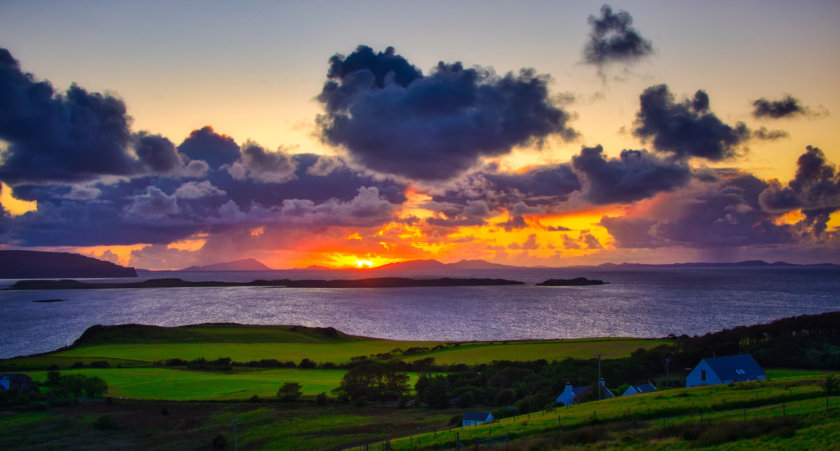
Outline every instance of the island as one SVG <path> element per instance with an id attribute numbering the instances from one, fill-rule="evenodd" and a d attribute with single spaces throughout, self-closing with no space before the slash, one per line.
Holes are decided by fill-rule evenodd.
<path id="1" fill-rule="evenodd" d="M 550 279 L 535 285 L 540 286 L 580 286 L 599 285 L 603 285 L 608 283 L 601 280 L 588 279 L 584 277 L 579 277 L 571 279 Z"/>
<path id="2" fill-rule="evenodd" d="M 259 287 L 282 288 L 378 288 L 484 286 L 523 285 L 524 282 L 503 279 L 481 278 L 454 278 L 416 279 L 393 277 L 380 278 L 323 280 L 256 280 L 249 282 L 204 281 L 187 281 L 177 278 L 153 279 L 136 282 L 83 282 L 75 280 L 21 280 L 4 290 L 56 290 L 79 289 L 132 289 L 155 288 L 216 287 Z"/>

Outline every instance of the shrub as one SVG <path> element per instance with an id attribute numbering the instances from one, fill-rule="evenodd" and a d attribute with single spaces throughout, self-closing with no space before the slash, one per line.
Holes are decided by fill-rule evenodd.
<path id="1" fill-rule="evenodd" d="M 328 404 L 328 398 L 326 394 L 327 393 L 321 392 L 323 393 L 318 394 L 316 398 L 316 404 L 319 406 L 324 406 Z"/>
<path id="2" fill-rule="evenodd" d="M 462 415 L 453 415 L 455 416 L 451 417 L 448 424 L 452 426 L 455 425 L 460 425 L 462 422 Z"/>
<path id="3" fill-rule="evenodd" d="M 212 442 L 212 445 L 213 449 L 223 449 L 227 447 L 227 440 L 225 436 L 221 434 L 215 436 Z"/>
<path id="4" fill-rule="evenodd" d="M 277 394 L 278 398 L 282 401 L 288 402 L 297 401 L 302 395 L 301 389 L 302 385 L 296 382 L 286 382 L 279 388 Z"/>
<path id="5" fill-rule="evenodd" d="M 111 430 L 118 429 L 118 425 L 117 425 L 116 421 L 112 415 L 101 415 L 95 420 L 94 425 L 95 429 L 106 430 Z"/>
<path id="6" fill-rule="evenodd" d="M 500 406 L 504 406 L 509 405 L 514 402 L 516 398 L 516 394 L 514 390 L 510 389 L 504 389 L 497 392 L 494 398 L 494 405 Z"/>

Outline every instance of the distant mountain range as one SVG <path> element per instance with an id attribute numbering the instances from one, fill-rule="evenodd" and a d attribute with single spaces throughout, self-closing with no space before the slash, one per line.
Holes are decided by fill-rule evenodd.
<path id="1" fill-rule="evenodd" d="M 189 272 L 208 271 L 269 271 L 273 269 L 254 259 L 250 258 L 227 262 L 225 262 L 207 265 L 197 266 L 190 266 L 179 271 Z"/>
<path id="2" fill-rule="evenodd" d="M 0 278 L 10 279 L 29 278 L 100 278 L 123 277 L 137 277 L 135 268 L 122 266 L 106 261 L 71 253 L 48 252 L 17 250 L 1 250 L 0 255 Z"/>
<path id="3" fill-rule="evenodd" d="M 562 267 L 558 268 L 593 269 L 633 269 L 656 268 L 681 268 L 734 267 L 792 267 L 807 266 L 812 267 L 816 266 L 835 267 L 839 265 L 828 263 L 805 265 L 795 264 L 781 261 L 770 263 L 760 260 L 750 260 L 741 262 L 719 263 L 677 263 L 671 264 L 607 263 L 599 265 L 583 265 Z M 462 260 L 458 262 L 446 264 L 436 260 L 430 259 L 428 260 L 416 260 L 393 263 L 370 269 L 374 271 L 432 271 L 454 269 L 470 270 L 538 268 L 551 269 L 552 267 L 543 266 L 531 267 L 503 265 L 480 260 Z"/>

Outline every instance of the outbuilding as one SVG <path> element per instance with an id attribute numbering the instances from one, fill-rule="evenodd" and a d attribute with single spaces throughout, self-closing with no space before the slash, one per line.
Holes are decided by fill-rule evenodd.
<path id="1" fill-rule="evenodd" d="M 573 386 L 568 382 L 563 391 L 556 399 L 556 403 L 568 406 L 579 402 L 579 396 L 583 394 L 592 387 L 588 385 L 580 386 Z M 615 396 L 605 385 L 604 380 L 600 381 L 601 389 L 601 399 L 605 399 L 614 398 Z"/>
<path id="2" fill-rule="evenodd" d="M 632 385 L 626 389 L 622 396 L 628 396 L 637 394 L 648 393 L 657 391 L 656 387 L 652 383 L 648 383 L 639 385 Z"/>
<path id="3" fill-rule="evenodd" d="M 462 420 L 462 425 L 463 427 L 475 425 L 493 421 L 494 419 L 492 413 L 486 412 L 481 412 L 469 411 L 464 413 Z"/>
<path id="4" fill-rule="evenodd" d="M 712 385 L 759 380 L 764 380 L 766 376 L 764 371 L 756 361 L 748 354 L 735 355 L 702 359 L 686 378 L 686 387 L 691 387 L 707 385 Z"/>

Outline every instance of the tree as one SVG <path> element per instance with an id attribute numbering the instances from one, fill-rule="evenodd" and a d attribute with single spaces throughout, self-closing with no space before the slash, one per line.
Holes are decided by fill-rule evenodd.
<path id="1" fill-rule="evenodd" d="M 53 387 L 58 387 L 61 379 L 61 375 L 59 371 L 55 370 L 48 371 L 46 385 Z"/>
<path id="2" fill-rule="evenodd" d="M 302 395 L 301 389 L 302 385 L 296 382 L 285 382 L 279 389 L 277 393 L 278 398 L 282 401 L 290 402 L 298 400 Z"/>
<path id="3" fill-rule="evenodd" d="M 363 361 L 352 368 L 345 374 L 339 387 L 332 391 L 345 400 L 356 401 L 362 399 L 370 401 L 385 401 L 398 399 L 409 390 L 409 379 L 408 374 L 396 371 L 393 366 L 371 361 Z"/>
<path id="4" fill-rule="evenodd" d="M 423 402 L 434 408 L 444 408 L 448 406 L 449 402 L 449 388 L 448 384 L 443 376 L 430 376 L 422 375 L 415 385 L 415 389 L 421 402 Z"/>
<path id="5" fill-rule="evenodd" d="M 107 394 L 108 390 L 108 385 L 106 381 L 99 377 L 94 376 L 92 377 L 88 377 L 84 380 L 83 385 L 84 391 L 87 397 L 92 398 L 98 398 L 103 396 Z"/>

